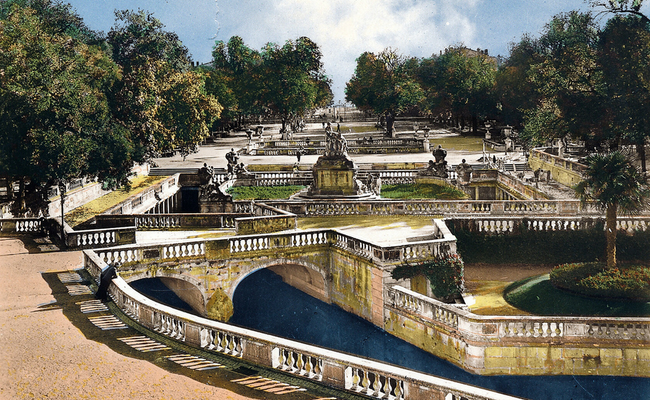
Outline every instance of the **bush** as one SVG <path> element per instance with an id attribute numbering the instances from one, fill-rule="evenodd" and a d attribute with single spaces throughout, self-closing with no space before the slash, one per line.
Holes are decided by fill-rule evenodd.
<path id="1" fill-rule="evenodd" d="M 605 263 L 593 263 L 578 263 L 566 264 L 555 267 L 550 274 L 551 283 L 556 287 L 589 296 L 644 301 L 650 301 L 650 267 L 635 265 L 620 266 L 613 268 L 607 268 Z"/>
<path id="2" fill-rule="evenodd" d="M 397 280 L 423 275 L 429 280 L 434 297 L 443 301 L 451 301 L 459 297 L 464 292 L 464 262 L 458 254 L 454 254 L 440 258 L 436 260 L 413 264 L 407 264 L 396 267 L 392 272 L 392 277 Z"/>

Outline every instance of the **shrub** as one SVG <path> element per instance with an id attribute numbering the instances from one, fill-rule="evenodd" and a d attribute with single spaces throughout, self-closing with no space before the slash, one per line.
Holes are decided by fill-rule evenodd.
<path id="1" fill-rule="evenodd" d="M 461 296 L 464 290 L 464 264 L 461 258 L 458 254 L 454 254 L 442 257 L 436 260 L 412 264 L 406 264 L 396 267 L 392 272 L 392 277 L 397 280 L 423 275 L 429 280 L 434 297 L 446 301 L 450 301 Z"/>
<path id="2" fill-rule="evenodd" d="M 589 296 L 626 299 L 645 301 L 650 301 L 650 268 L 646 266 L 636 265 L 619 266 L 614 268 L 607 268 L 604 263 L 574 263 L 557 266 L 553 269 L 550 275 L 551 283 L 556 287 Z"/>

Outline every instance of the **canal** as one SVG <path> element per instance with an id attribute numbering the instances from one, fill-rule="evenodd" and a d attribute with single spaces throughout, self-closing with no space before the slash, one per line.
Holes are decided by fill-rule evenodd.
<path id="1" fill-rule="evenodd" d="M 508 394 L 536 400 L 623 399 L 650 399 L 650 379 L 606 376 L 522 376 L 505 375 L 497 376 L 481 376 L 469 373 L 406 342 L 390 335 L 370 323 L 335 306 L 324 303 L 284 283 L 279 276 L 267 270 L 261 270 L 248 276 L 237 288 L 234 298 L 234 314 L 229 323 L 284 337 L 389 363 Z M 132 286 L 144 294 L 175 307 L 187 310 L 187 306 L 155 279 L 132 282 Z"/>

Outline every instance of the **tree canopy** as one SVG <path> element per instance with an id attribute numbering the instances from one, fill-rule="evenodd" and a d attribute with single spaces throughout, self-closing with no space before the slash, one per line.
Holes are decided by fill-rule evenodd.
<path id="1" fill-rule="evenodd" d="M 212 93 L 219 98 L 225 99 L 227 117 L 240 117 L 244 115 L 272 115 L 280 117 L 284 124 L 293 117 L 303 115 L 316 108 L 326 106 L 332 102 L 331 80 L 325 75 L 322 62 L 322 54 L 318 45 L 307 37 L 301 37 L 294 41 L 289 39 L 283 46 L 269 42 L 259 51 L 254 50 L 245 45 L 241 37 L 233 36 L 227 43 L 216 41 L 213 51 L 213 70 L 209 71 Z"/>
<path id="2" fill-rule="evenodd" d="M 497 66 L 495 61 L 482 52 L 473 51 L 461 46 L 449 47 L 442 55 L 423 59 L 402 56 L 392 49 L 388 48 L 378 54 L 365 52 L 358 58 L 355 73 L 346 86 L 346 99 L 362 109 L 375 112 L 380 115 L 392 115 L 412 111 L 464 118 L 471 118 L 475 129 L 478 117 L 494 113 L 496 101 L 493 90 Z"/>
<path id="3" fill-rule="evenodd" d="M 105 93 L 120 77 L 120 70 L 105 53 L 95 46 L 89 46 L 64 34 L 58 34 L 40 20 L 33 9 L 14 5 L 0 24 L 0 140 L 3 144 L 0 154 L 0 175 L 28 180 L 33 185 L 52 185 L 86 176 L 106 176 L 108 159 L 104 157 L 95 160 L 93 156 L 108 150 L 105 143 L 96 138 L 101 137 L 119 136 L 123 131 L 113 119 Z M 122 147 L 112 149 L 117 152 L 124 151 L 128 144 L 121 141 Z M 117 144 L 121 140 L 115 139 L 112 144 Z"/>
<path id="4" fill-rule="evenodd" d="M 158 20 L 143 12 L 117 12 L 119 22 L 104 41 L 103 34 L 91 32 L 67 4 L 47 0 L 11 0 L 0 5 L 0 139 L 4 144 L 0 149 L 0 176 L 8 181 L 19 180 L 22 188 L 29 183 L 29 191 L 35 200 L 34 208 L 42 207 L 48 187 L 81 178 L 99 179 L 109 187 L 127 185 L 134 163 L 143 163 L 166 148 L 191 148 L 208 134 L 208 126 L 219 114 L 221 107 L 214 98 L 206 94 L 203 75 L 189 70 L 187 52 L 175 35 L 164 32 Z M 25 200 L 14 203 L 22 206 Z"/>
<path id="5" fill-rule="evenodd" d="M 417 107 L 424 97 L 424 93 L 420 85 L 416 80 L 414 75 L 409 70 L 409 59 L 399 54 L 395 49 L 388 48 L 377 54 L 366 52 L 357 57 L 357 64 L 354 75 L 346 85 L 345 91 L 346 95 L 346 100 L 354 104 L 360 109 L 373 112 L 379 115 L 387 115 L 391 116 L 408 110 Z"/>

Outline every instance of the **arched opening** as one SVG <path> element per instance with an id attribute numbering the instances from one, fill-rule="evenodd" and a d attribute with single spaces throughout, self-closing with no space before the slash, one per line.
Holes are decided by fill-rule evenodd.
<path id="1" fill-rule="evenodd" d="M 203 316 L 206 315 L 206 310 L 204 296 L 200 289 L 192 283 L 182 279 L 162 276 L 164 277 L 159 277 L 139 279 L 129 282 L 130 286 L 147 297 L 167 305 L 171 307 Z"/>
<path id="2" fill-rule="evenodd" d="M 320 272 L 311 269 L 302 265 L 292 264 L 284 264 L 267 267 L 267 269 L 280 276 L 284 282 L 295 288 L 300 290 L 309 295 L 317 299 L 325 302 L 329 302 L 329 297 L 326 291 L 325 282 L 323 277 Z"/>

